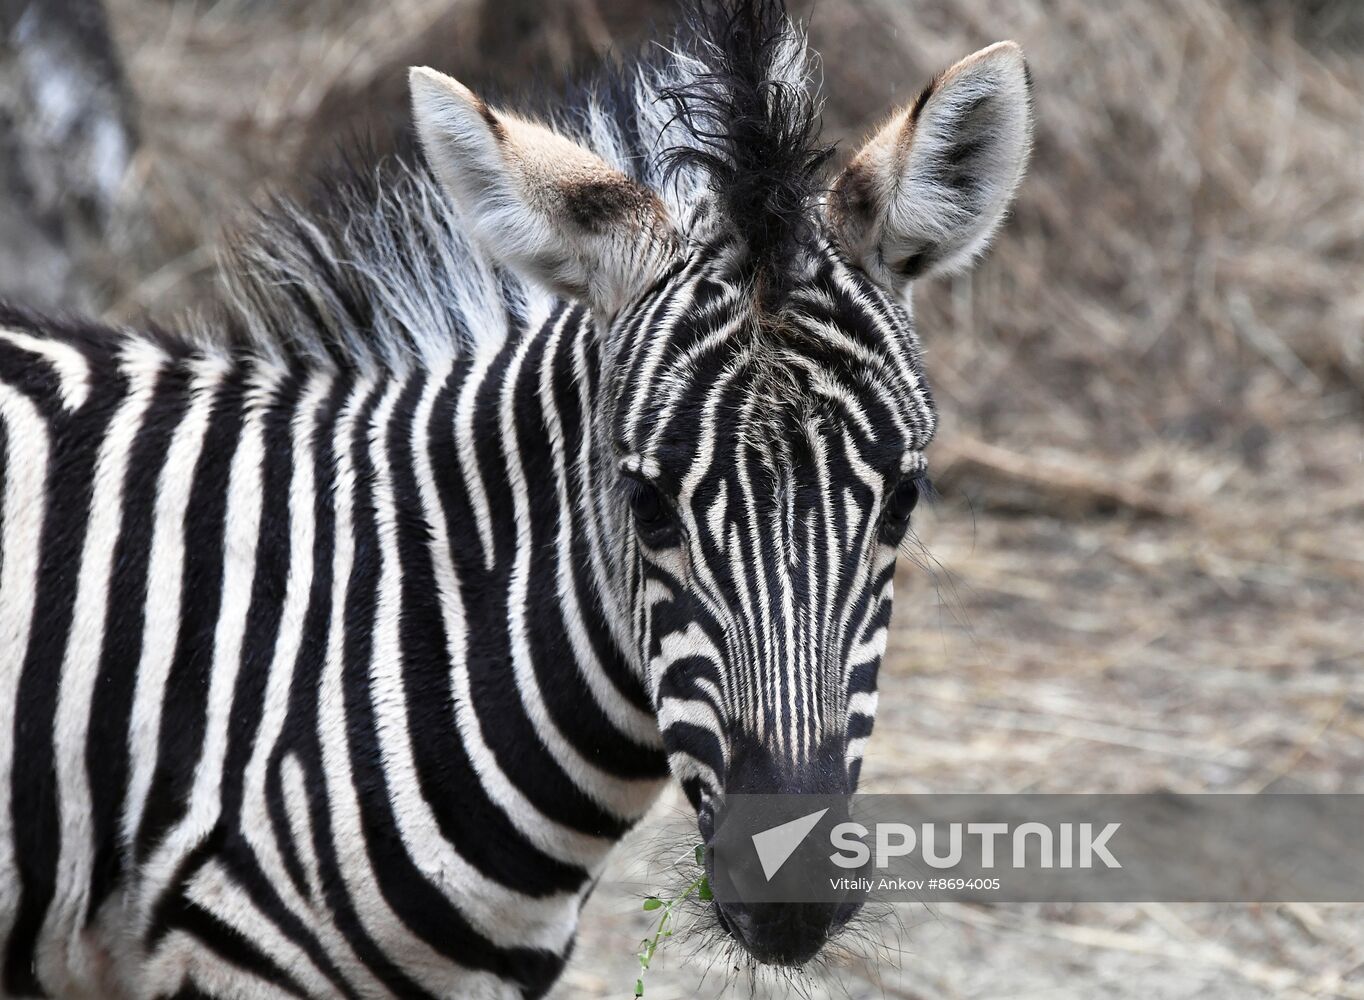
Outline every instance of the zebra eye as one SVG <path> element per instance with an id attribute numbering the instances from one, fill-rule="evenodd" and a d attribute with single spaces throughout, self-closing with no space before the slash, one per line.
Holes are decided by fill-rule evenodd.
<path id="1" fill-rule="evenodd" d="M 656 527 L 666 520 L 667 506 L 659 490 L 652 485 L 635 480 L 631 480 L 628 485 L 629 491 L 629 500 L 632 512 L 638 525 L 642 528 Z"/>
<path id="2" fill-rule="evenodd" d="M 894 531 L 902 531 L 908 524 L 911 515 L 918 502 L 920 495 L 920 486 L 917 478 L 912 476 L 901 480 L 894 489 L 886 505 L 886 526 Z"/>

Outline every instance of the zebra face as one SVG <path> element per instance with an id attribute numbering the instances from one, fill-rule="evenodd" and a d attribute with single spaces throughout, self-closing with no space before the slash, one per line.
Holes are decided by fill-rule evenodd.
<path id="1" fill-rule="evenodd" d="M 425 154 L 474 236 L 498 262 L 528 282 L 586 304 L 596 336 L 594 476 L 610 501 L 591 500 L 612 552 L 598 553 L 604 603 L 615 610 L 612 632 L 647 683 L 672 771 L 696 809 L 699 832 L 710 843 L 732 793 L 849 793 L 855 788 L 877 703 L 877 672 L 887 637 L 896 554 L 926 483 L 924 454 L 936 422 L 907 302 L 910 281 L 967 266 L 991 240 L 1022 176 L 1031 138 L 1030 82 L 1019 47 L 1003 42 L 970 56 L 940 75 L 866 143 L 831 184 L 825 179 L 803 46 L 796 33 L 772 20 L 780 4 L 741 5 L 702 34 L 708 40 L 679 64 L 678 77 L 641 76 L 628 129 L 614 129 L 621 109 L 591 106 L 578 141 L 488 106 L 456 82 L 426 69 L 413 72 L 414 108 Z M 846 908 L 786 905 L 718 907 L 721 924 L 759 961 L 797 965 L 811 958 L 851 914 Z"/>
<path id="2" fill-rule="evenodd" d="M 853 790 L 875 710 L 877 669 L 886 638 L 896 554 L 926 483 L 924 454 L 937 422 L 908 313 L 831 244 L 806 261 L 804 276 L 777 303 L 763 302 L 742 275 L 726 268 L 723 248 L 705 247 L 669 282 L 624 317 L 617 332 L 632 345 L 616 363 L 612 429 L 619 492 L 638 559 L 633 601 L 638 639 L 671 765 L 706 826 L 726 792 L 844 793 Z"/>
<path id="3" fill-rule="evenodd" d="M 697 811 L 700 834 L 709 844 L 730 793 L 847 794 L 855 788 L 876 705 L 877 673 L 887 635 L 897 552 L 926 485 L 924 452 L 937 423 L 908 312 L 833 245 L 824 245 L 780 303 L 763 303 L 741 276 L 726 270 L 720 249 L 710 246 L 621 321 L 632 347 L 618 363 L 612 423 L 619 496 L 637 558 L 634 580 L 635 629 L 672 770 Z M 761 961 L 803 962 L 852 911 L 787 905 L 768 913 L 730 906 L 719 912 L 722 924 Z"/>

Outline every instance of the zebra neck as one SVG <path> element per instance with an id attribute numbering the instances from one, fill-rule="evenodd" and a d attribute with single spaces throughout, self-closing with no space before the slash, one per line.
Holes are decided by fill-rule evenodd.
<path id="1" fill-rule="evenodd" d="M 611 847 L 650 806 L 668 773 L 649 699 L 612 632 L 597 573 L 602 551 L 592 498 L 605 495 L 593 461 L 595 364 L 581 314 L 561 313 L 546 327 L 479 354 L 367 371 L 182 346 L 111 332 L 95 338 L 0 328 L 0 536 L 0 715 L 18 735 L 0 794 L 0 815 L 24 815 L 23 831 L 1 845 L 0 894 L 3 995 L 43 995 L 39 977 L 60 984 L 60 951 L 94 923 L 124 941 L 160 948 L 220 904 L 255 928 L 277 918 L 286 934 L 322 934 L 306 954 L 365 947 L 411 958 L 375 971 L 392 995 L 486 995 L 465 981 L 469 967 L 523 979 L 537 995 L 560 968 L 580 905 Z"/>

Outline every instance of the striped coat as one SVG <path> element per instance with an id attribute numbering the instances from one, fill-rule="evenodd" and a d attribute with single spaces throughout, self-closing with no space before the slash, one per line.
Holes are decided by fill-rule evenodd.
<path id="1" fill-rule="evenodd" d="M 175 333 L 104 328 L 0 307 L 0 997 L 515 997 L 544 995 L 568 961 L 581 909 L 615 842 L 644 815 L 668 779 L 679 781 L 710 844 L 731 792 L 846 793 L 855 789 L 874 715 L 898 549 L 907 537 L 937 422 L 906 292 L 911 280 L 969 264 L 997 229 L 1024 168 L 1031 128 L 1028 73 L 1016 45 L 1001 42 L 949 68 L 830 177 L 804 43 L 777 0 L 701 3 L 673 49 L 577 96 L 555 127 L 494 107 L 439 72 L 412 71 L 413 116 L 424 156 L 334 174 L 309 202 L 272 208 L 228 253 L 224 302 Z M 844 927 L 856 906 L 724 903 L 708 916 L 758 963 L 801 965 Z"/>
<path id="2" fill-rule="evenodd" d="M 578 384 L 554 373 L 590 363 L 597 347 L 581 310 L 564 309 L 535 337 L 410 372 L 313 371 L 109 331 L 33 327 L 22 315 L 5 314 L 0 335 L 0 409 L 4 430 L 3 574 L 0 578 L 0 710 L 17 725 L 0 766 L 12 802 L 0 830 L 0 883 L 20 888 L 0 906 L 9 995 L 111 994 L 128 946 L 146 941 L 162 966 L 182 965 L 195 983 L 222 982 L 226 962 L 298 995 L 494 995 L 501 978 L 543 988 L 566 952 L 589 879 L 616 838 L 647 809 L 667 771 L 642 678 L 614 647 L 585 565 L 575 559 L 591 506 L 557 524 L 557 495 L 591 499 L 577 456 L 592 434 Z M 531 499 L 523 484 L 544 475 L 554 487 Z M 553 600 L 529 591 L 547 580 Z M 562 449 L 546 447 L 551 424 Z"/>

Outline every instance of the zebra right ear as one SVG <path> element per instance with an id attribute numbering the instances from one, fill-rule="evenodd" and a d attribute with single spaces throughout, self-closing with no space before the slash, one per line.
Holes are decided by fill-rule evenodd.
<path id="1" fill-rule="evenodd" d="M 1032 140 L 1031 80 L 1022 52 L 1014 42 L 1000 42 L 967 57 L 937 77 L 912 104 L 902 107 L 859 151 L 833 185 L 828 204 L 830 224 L 845 250 L 887 288 L 897 289 L 916 278 L 963 268 L 984 250 L 1005 215 L 1024 172 Z"/>
<path id="2" fill-rule="evenodd" d="M 674 240 L 664 205 L 653 191 L 610 166 L 590 150 L 544 126 L 493 109 L 456 80 L 428 68 L 412 68 L 409 79 L 416 127 L 429 165 L 464 218 L 472 236 L 489 256 L 527 279 L 591 305 L 599 315 L 612 315 L 654 282 L 671 256 Z"/>

